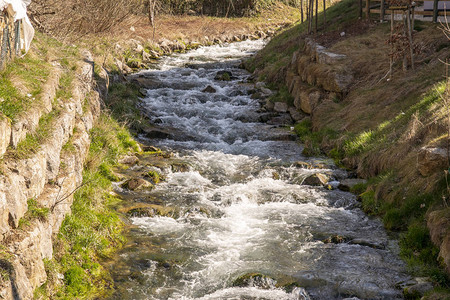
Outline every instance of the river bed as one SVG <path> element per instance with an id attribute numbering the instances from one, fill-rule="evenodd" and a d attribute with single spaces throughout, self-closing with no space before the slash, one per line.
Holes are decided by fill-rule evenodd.
<path id="1" fill-rule="evenodd" d="M 302 145 L 294 139 L 290 127 L 261 122 L 269 114 L 261 108 L 261 101 L 251 97 L 255 85 L 248 82 L 250 74 L 239 68 L 241 60 L 253 54 L 264 46 L 264 41 L 247 41 L 230 45 L 206 47 L 184 54 L 179 54 L 163 59 L 156 69 L 138 73 L 152 83 L 141 103 L 142 109 L 153 122 L 163 130 L 165 135 L 158 139 L 142 135 L 142 140 L 172 153 L 172 165 L 152 165 L 151 169 L 161 174 L 164 180 L 153 189 L 136 192 L 124 190 L 117 184 L 116 192 L 129 200 L 139 203 L 164 207 L 164 212 L 149 216 L 137 214 L 131 217 L 130 243 L 118 256 L 112 268 L 113 275 L 117 289 L 114 299 L 402 299 L 402 291 L 394 287 L 396 283 L 407 279 L 404 263 L 398 258 L 396 241 L 389 239 L 380 221 L 364 214 L 355 196 L 346 192 L 304 184 L 304 178 L 318 172 L 327 174 L 337 182 L 347 176 L 346 172 L 335 167 L 332 162 L 323 158 L 307 158 L 302 156 Z M 127 171 L 139 173 L 142 166 Z M 298 161 L 307 162 L 310 168 L 305 168 Z M 174 169 L 174 163 L 184 167 Z"/>

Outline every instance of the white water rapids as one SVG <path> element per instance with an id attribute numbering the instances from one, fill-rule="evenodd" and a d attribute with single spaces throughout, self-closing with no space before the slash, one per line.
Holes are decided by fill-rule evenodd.
<path id="1" fill-rule="evenodd" d="M 396 255 L 396 243 L 388 238 L 380 222 L 367 216 L 361 211 L 354 195 L 341 191 L 303 185 L 303 180 L 309 173 L 328 172 L 338 179 L 346 176 L 344 171 L 331 168 L 327 170 L 302 169 L 292 162 L 308 160 L 301 156 L 302 145 L 283 136 L 289 135 L 289 129 L 259 123 L 261 115 L 259 101 L 251 99 L 248 91 L 254 87 L 245 82 L 249 74 L 237 67 L 241 58 L 251 55 L 265 44 L 261 41 L 248 41 L 229 45 L 208 47 L 166 58 L 159 64 L 159 69 L 140 73 L 154 83 L 143 101 L 142 107 L 152 120 L 170 133 L 163 139 L 151 139 L 151 143 L 175 152 L 178 159 L 190 165 L 188 172 L 175 172 L 165 169 L 159 170 L 166 175 L 166 180 L 144 196 L 161 201 L 167 207 L 175 207 L 181 212 L 176 216 L 134 217 L 131 222 L 137 227 L 130 232 L 136 244 L 121 253 L 121 267 L 117 267 L 115 277 L 118 288 L 115 299 L 345 299 L 401 299 L 401 291 L 395 288 L 395 283 L 406 278 L 403 264 Z M 238 277 L 251 273 L 264 274 L 263 279 L 232 285 Z M 215 80 L 216 72 L 226 70 L 232 73 L 232 81 Z M 345 236 L 345 241 L 340 243 L 324 242 L 328 237 Z M 209 85 L 215 89 L 215 93 L 201 92 Z M 123 265 L 132 270 L 122 275 Z"/>

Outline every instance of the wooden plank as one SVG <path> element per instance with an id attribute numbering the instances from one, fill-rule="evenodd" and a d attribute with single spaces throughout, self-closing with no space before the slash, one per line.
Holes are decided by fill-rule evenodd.
<path id="1" fill-rule="evenodd" d="M 366 0 L 366 19 L 369 19 L 370 9 L 370 0 Z"/>
<path id="2" fill-rule="evenodd" d="M 415 15 L 430 16 L 432 17 L 433 16 L 433 12 L 431 11 L 417 11 L 416 9 L 415 14 Z M 379 9 L 371 9 L 369 13 L 378 14 L 382 11 Z M 446 14 L 446 12 L 444 11 L 439 11 L 438 14 L 438 16 L 445 16 Z M 391 14 L 392 11 L 388 9 L 386 10 L 386 14 Z M 400 10 L 399 13 L 393 13 L 396 14 L 400 14 Z M 450 12 L 450 9 L 449 10 Z"/>

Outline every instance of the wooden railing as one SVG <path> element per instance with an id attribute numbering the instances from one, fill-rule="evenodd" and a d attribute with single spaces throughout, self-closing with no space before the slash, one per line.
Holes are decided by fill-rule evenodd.
<path id="1" fill-rule="evenodd" d="M 412 7 L 413 15 L 419 15 L 429 17 L 431 17 L 433 22 L 437 22 L 438 16 L 444 16 L 450 13 L 450 1 L 438 1 L 434 0 L 430 1 L 419 0 L 413 2 L 414 4 Z M 397 7 L 392 9 L 388 5 L 386 0 L 365 0 L 365 6 L 364 11 L 367 19 L 371 13 L 380 15 L 380 20 L 384 20 L 384 14 L 402 14 L 402 10 Z M 362 17 L 363 9 L 363 0 L 359 0 L 360 8 L 360 17 Z M 418 7 L 425 8 L 418 10 Z"/>

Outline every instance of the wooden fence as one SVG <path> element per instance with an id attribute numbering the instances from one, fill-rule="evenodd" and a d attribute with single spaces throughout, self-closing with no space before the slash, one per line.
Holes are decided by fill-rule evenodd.
<path id="1" fill-rule="evenodd" d="M 7 62 L 13 59 L 15 55 L 20 55 L 21 48 L 20 41 L 21 25 L 21 21 L 19 20 L 15 22 L 14 21 L 13 17 L 8 14 L 5 9 L 5 11 L 0 12 L 0 67 L 0 71 L 6 67 Z"/>
<path id="2" fill-rule="evenodd" d="M 419 0 L 417 1 L 404 1 L 409 3 L 408 5 L 412 8 L 413 18 L 418 15 L 430 18 L 433 22 L 437 22 L 439 16 L 446 16 L 450 11 L 450 1 L 441 1 L 435 0 L 429 1 Z M 360 14 L 361 18 L 363 14 L 363 1 L 365 1 L 364 11 L 367 19 L 371 13 L 380 15 L 380 20 L 384 21 L 384 16 L 387 14 L 402 14 L 402 10 L 397 6 L 393 7 L 389 6 L 389 1 L 383 0 L 359 0 Z"/>

